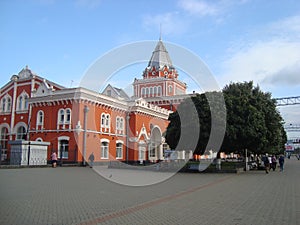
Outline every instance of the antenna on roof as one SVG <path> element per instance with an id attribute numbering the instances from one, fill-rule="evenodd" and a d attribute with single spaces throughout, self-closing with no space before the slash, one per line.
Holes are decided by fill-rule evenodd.
<path id="1" fill-rule="evenodd" d="M 162 33 L 162 26 L 160 22 L 160 34 L 159 39 L 161 42 L 162 37 L 161 39 Z"/>

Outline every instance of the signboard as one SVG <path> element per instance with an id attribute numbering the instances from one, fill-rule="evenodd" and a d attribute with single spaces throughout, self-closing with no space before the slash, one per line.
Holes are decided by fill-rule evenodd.
<path id="1" fill-rule="evenodd" d="M 294 150 L 294 145 L 290 144 L 286 144 L 285 147 L 286 152 L 293 152 Z"/>

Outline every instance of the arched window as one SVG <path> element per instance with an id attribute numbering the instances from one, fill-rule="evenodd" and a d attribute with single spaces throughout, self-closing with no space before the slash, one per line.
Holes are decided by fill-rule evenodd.
<path id="1" fill-rule="evenodd" d="M 154 95 L 157 95 L 157 87 L 155 85 L 154 90 Z"/>
<path id="2" fill-rule="evenodd" d="M 7 127 L 2 127 L 0 131 L 1 132 L 0 135 L 0 142 L 2 154 L 1 153 L 2 158 L 0 160 L 3 160 L 7 158 L 7 148 L 8 150 L 7 146 L 9 138 L 8 130 Z"/>
<path id="3" fill-rule="evenodd" d="M 118 116 L 116 119 L 116 130 L 118 134 L 123 133 L 124 127 L 124 118 Z"/>
<path id="4" fill-rule="evenodd" d="M 153 94 L 153 89 L 154 88 L 150 87 L 150 96 L 154 95 Z"/>
<path id="5" fill-rule="evenodd" d="M 142 98 L 146 93 L 146 91 L 144 87 L 141 89 L 142 94 Z"/>
<path id="6" fill-rule="evenodd" d="M 17 110 L 21 111 L 23 110 L 27 110 L 28 108 L 28 101 L 29 97 L 27 93 L 24 90 L 22 94 L 21 93 L 17 100 Z"/>
<path id="7" fill-rule="evenodd" d="M 66 120 L 65 123 L 70 124 L 71 120 L 71 110 L 70 109 L 66 109 L 65 112 L 66 116 Z"/>
<path id="8" fill-rule="evenodd" d="M 18 109 L 21 110 L 23 109 L 23 96 L 20 96 L 19 99 Z"/>
<path id="9" fill-rule="evenodd" d="M 9 112 L 11 111 L 11 98 L 9 95 L 7 98 L 7 104 L 6 111 Z"/>
<path id="10" fill-rule="evenodd" d="M 149 88 L 147 86 L 146 91 L 146 95 L 148 98 L 149 94 Z"/>
<path id="11" fill-rule="evenodd" d="M 37 113 L 37 121 L 36 122 L 37 128 L 38 130 L 38 126 L 43 126 L 44 124 L 44 112 L 41 110 L 40 109 Z"/>
<path id="12" fill-rule="evenodd" d="M 2 100 L 2 112 L 6 112 L 6 99 L 5 96 Z"/>
<path id="13" fill-rule="evenodd" d="M 168 86 L 169 92 L 170 93 L 172 93 L 173 89 L 174 88 L 170 85 Z"/>
<path id="14" fill-rule="evenodd" d="M 28 108 L 28 96 L 26 95 L 24 95 L 24 108 L 23 109 L 27 110 Z"/>
<path id="15" fill-rule="evenodd" d="M 60 109 L 58 115 L 58 120 L 60 124 L 63 124 L 64 122 L 65 117 L 65 113 L 64 109 Z"/>
<path id="16" fill-rule="evenodd" d="M 161 94 L 161 86 L 158 86 L 158 96 L 162 95 Z"/>
<path id="17" fill-rule="evenodd" d="M 105 126 L 105 124 L 106 118 L 104 113 L 102 113 L 101 116 L 101 127 L 104 128 Z"/>
<path id="18" fill-rule="evenodd" d="M 23 126 L 19 126 L 17 130 L 17 132 L 16 139 L 19 140 L 26 140 L 26 128 Z"/>
<path id="19" fill-rule="evenodd" d="M 110 127 L 110 115 L 108 114 L 106 114 L 106 118 L 105 127 L 108 128 Z"/>

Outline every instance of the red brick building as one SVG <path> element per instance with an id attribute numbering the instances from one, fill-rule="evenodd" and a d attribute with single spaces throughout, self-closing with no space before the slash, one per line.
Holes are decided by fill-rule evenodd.
<path id="1" fill-rule="evenodd" d="M 134 97 L 129 98 L 123 90 L 108 85 L 101 94 L 81 87 L 75 88 L 67 88 L 45 79 L 35 74 L 27 67 L 20 71 L 17 75 L 13 75 L 8 83 L 0 89 L 0 140 L 2 151 L 2 159 L 9 160 L 10 156 L 10 146 L 8 142 L 14 140 L 24 140 L 50 142 L 48 149 L 48 159 L 52 151 L 56 151 L 63 161 L 81 163 L 93 152 L 96 161 L 103 162 L 108 162 L 112 160 L 129 161 L 139 161 L 146 160 L 155 161 L 164 159 L 164 150 L 168 148 L 163 136 L 167 126 L 169 113 L 184 99 L 187 85 L 178 80 L 178 73 L 174 67 L 163 43 L 160 39 L 143 74 L 143 79 L 135 79 L 133 84 L 134 88 Z"/>

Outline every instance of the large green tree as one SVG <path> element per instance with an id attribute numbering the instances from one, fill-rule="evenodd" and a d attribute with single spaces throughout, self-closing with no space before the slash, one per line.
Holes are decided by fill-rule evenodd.
<path id="1" fill-rule="evenodd" d="M 283 128 L 283 120 L 280 114 L 276 108 L 276 101 L 271 98 L 271 94 L 269 93 L 262 92 L 258 86 L 255 87 L 252 82 L 236 83 L 232 83 L 224 87 L 223 92 L 226 104 L 227 112 L 227 126 L 224 141 L 221 149 L 226 152 L 241 151 L 247 149 L 254 153 L 258 154 L 267 152 L 272 153 L 278 153 L 284 149 L 284 145 L 286 142 L 286 134 Z"/>
<path id="2" fill-rule="evenodd" d="M 262 92 L 258 86 L 254 87 L 252 82 L 245 82 L 243 83 L 231 83 L 224 88 L 222 93 L 218 92 L 209 92 L 202 94 L 198 94 L 187 99 L 180 104 L 176 112 L 172 113 L 169 117 L 170 123 L 167 129 L 166 136 L 166 141 L 172 149 L 193 149 L 195 153 L 202 154 L 206 150 L 212 149 L 218 151 L 220 147 L 220 141 L 224 140 L 220 150 L 227 152 L 234 152 L 243 151 L 247 149 L 254 153 L 262 153 L 266 152 L 273 153 L 278 153 L 283 149 L 286 142 L 286 134 L 283 128 L 283 120 L 276 108 L 276 102 L 271 98 L 271 94 Z"/>
<path id="3" fill-rule="evenodd" d="M 206 150 L 215 149 L 219 148 L 222 142 L 225 130 L 226 122 L 226 110 L 223 96 L 221 92 L 209 92 L 202 94 L 197 94 L 186 99 L 178 106 L 177 111 L 169 115 L 170 124 L 167 129 L 166 136 L 166 141 L 172 149 L 181 150 L 192 150 L 198 154 L 202 154 Z"/>

